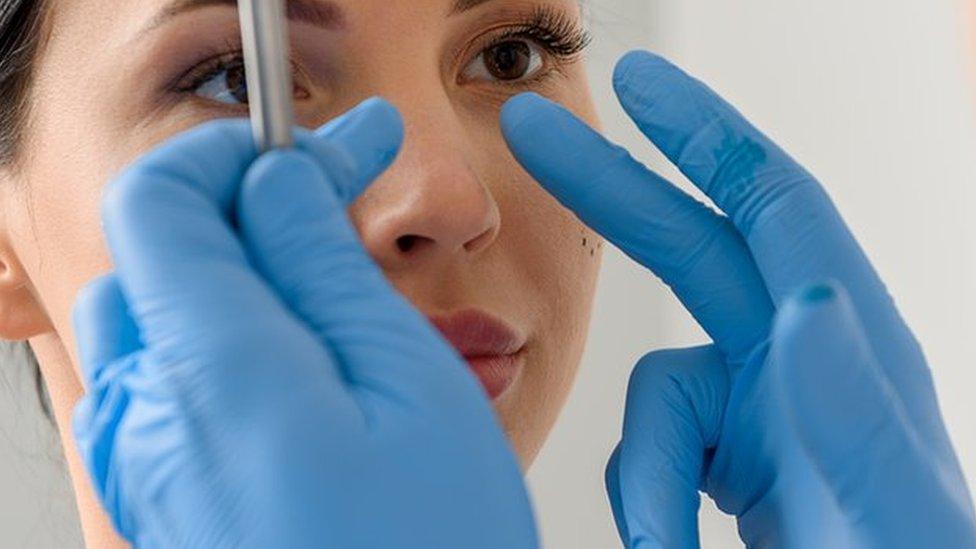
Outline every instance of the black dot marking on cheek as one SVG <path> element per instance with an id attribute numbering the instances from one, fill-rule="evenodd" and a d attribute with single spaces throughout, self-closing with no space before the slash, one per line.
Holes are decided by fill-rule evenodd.
<path id="1" fill-rule="evenodd" d="M 598 238 L 591 238 L 592 235 L 587 227 L 581 226 L 579 229 L 581 237 L 581 244 L 585 251 L 588 250 L 590 257 L 595 257 L 598 250 L 602 249 L 603 245 L 602 239 Z"/>

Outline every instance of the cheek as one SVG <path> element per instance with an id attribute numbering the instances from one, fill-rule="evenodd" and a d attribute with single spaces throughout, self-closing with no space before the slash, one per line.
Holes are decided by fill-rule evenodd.
<path id="1" fill-rule="evenodd" d="M 511 155 L 497 130 L 491 134 L 485 133 L 478 142 L 484 146 L 479 152 L 480 166 L 501 214 L 501 229 L 496 245 L 512 270 L 508 275 L 521 308 L 531 317 L 535 332 L 529 363 L 515 389 L 496 403 L 500 418 L 524 465 L 530 464 L 555 421 L 571 389 L 585 345 L 594 293 L 602 256 L 603 240 L 560 204 L 522 169 Z M 577 112 L 594 122 L 584 102 Z"/>
<path id="2" fill-rule="evenodd" d="M 75 147 L 65 146 L 65 136 L 51 136 L 43 141 L 46 145 L 33 154 L 25 185 L 12 202 L 15 206 L 11 216 L 11 232 L 18 255 L 23 263 L 36 293 L 67 350 L 74 356 L 74 341 L 71 323 L 71 312 L 77 291 L 93 278 L 110 270 L 111 266 L 100 223 L 100 200 L 103 183 L 109 176 L 104 166 L 90 159 L 104 158 L 104 151 L 97 151 L 93 141 Z"/>
<path id="3" fill-rule="evenodd" d="M 510 180 L 514 188 L 499 199 L 502 221 L 502 236 L 500 240 L 507 248 L 508 256 L 516 258 L 518 277 L 526 282 L 534 299 L 539 336 L 552 363 L 547 374 L 556 386 L 565 386 L 565 376 L 574 372 L 586 338 L 591 305 L 602 256 L 602 240 L 523 172 L 519 177 Z"/>
<path id="4" fill-rule="evenodd" d="M 602 240 L 579 220 L 573 213 L 563 207 L 536 182 L 519 169 L 517 176 L 508 180 L 510 188 L 497 197 L 501 211 L 504 240 L 518 258 L 528 280 L 532 281 L 539 293 L 550 298 L 545 302 L 556 308 L 565 308 L 571 304 L 588 302 L 589 296 L 586 290 L 599 266 Z"/>
<path id="5" fill-rule="evenodd" d="M 54 326 L 69 352 L 74 353 L 73 331 L 71 327 L 71 312 L 77 292 L 93 278 L 110 270 L 111 263 L 100 222 L 100 205 L 103 188 L 119 171 L 145 151 L 175 134 L 204 121 L 206 117 L 198 113 L 170 117 L 141 125 L 127 123 L 116 107 L 131 103 L 125 96 L 113 97 L 113 86 L 99 84 L 93 89 L 82 85 L 68 93 L 41 76 L 35 91 L 32 130 L 29 147 L 31 151 L 24 189 L 13 202 L 17 205 L 13 220 L 17 251 Z"/>
<path id="6" fill-rule="evenodd" d="M 533 344 L 527 359 L 527 365 L 515 389 L 496 404 L 501 421 L 525 467 L 529 466 L 545 440 L 569 394 L 576 376 L 587 336 L 592 303 L 602 252 L 602 241 L 527 176 L 510 181 L 519 187 L 501 198 L 502 235 L 499 243 L 505 246 L 518 271 L 516 277 L 525 284 L 525 301 L 532 304 L 535 329 Z"/>

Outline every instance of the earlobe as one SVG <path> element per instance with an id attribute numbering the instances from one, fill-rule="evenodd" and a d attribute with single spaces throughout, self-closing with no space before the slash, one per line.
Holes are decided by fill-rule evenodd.
<path id="1" fill-rule="evenodd" d="M 52 330 L 53 326 L 44 308 L 33 290 L 29 277 L 13 250 L 7 242 L 0 241 L 0 339 L 16 341 L 24 340 Z"/>

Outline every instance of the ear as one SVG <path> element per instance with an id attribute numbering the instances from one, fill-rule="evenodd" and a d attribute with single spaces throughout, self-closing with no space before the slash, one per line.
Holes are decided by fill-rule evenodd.
<path id="1" fill-rule="evenodd" d="M 27 273 L 5 235 L 0 235 L 0 338 L 15 341 L 24 340 L 53 330 L 53 326 L 45 309 L 37 297 Z"/>

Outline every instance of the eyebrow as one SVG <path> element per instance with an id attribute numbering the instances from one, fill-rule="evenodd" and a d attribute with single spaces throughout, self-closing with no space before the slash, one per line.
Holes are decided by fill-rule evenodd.
<path id="1" fill-rule="evenodd" d="M 449 16 L 453 16 L 475 8 L 492 0 L 455 0 L 449 12 Z"/>
<path id="2" fill-rule="evenodd" d="M 338 5 L 329 0 L 287 0 L 287 18 L 292 21 L 305 23 L 325 29 L 334 29 L 343 27 L 345 23 L 344 14 Z M 139 34 L 140 36 L 152 31 L 167 23 L 178 16 L 207 7 L 222 6 L 237 9 L 238 0 L 173 0 L 156 14 Z M 456 0 L 460 3 L 479 2 L 479 0 Z"/>

